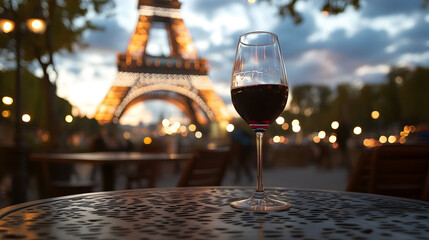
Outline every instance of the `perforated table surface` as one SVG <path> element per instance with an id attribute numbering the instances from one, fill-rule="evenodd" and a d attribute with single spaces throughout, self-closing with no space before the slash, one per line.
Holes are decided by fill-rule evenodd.
<path id="1" fill-rule="evenodd" d="M 229 206 L 230 202 L 250 196 L 254 189 L 235 187 L 203 187 L 199 188 L 158 188 L 92 193 L 36 201 L 8 207 L 0 210 L 0 239 L 429 239 L 429 203 L 420 201 L 374 195 L 329 191 L 276 188 L 265 189 L 275 198 L 287 201 L 293 206 L 290 210 L 281 212 L 253 212 L 234 209 Z"/>

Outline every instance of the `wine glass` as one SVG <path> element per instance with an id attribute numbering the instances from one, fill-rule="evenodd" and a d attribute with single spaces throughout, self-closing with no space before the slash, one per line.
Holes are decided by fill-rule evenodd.
<path id="1" fill-rule="evenodd" d="M 264 132 L 270 125 L 284 110 L 288 97 L 288 84 L 282 55 L 277 36 L 269 32 L 250 32 L 240 36 L 235 58 L 231 82 L 231 96 L 233 105 L 241 117 L 252 127 L 256 134 L 257 160 L 257 178 L 256 191 L 250 198 L 230 203 L 233 208 L 261 211 L 275 211 L 286 210 L 291 207 L 288 203 L 270 198 L 264 191 L 262 172 L 262 140 Z"/>

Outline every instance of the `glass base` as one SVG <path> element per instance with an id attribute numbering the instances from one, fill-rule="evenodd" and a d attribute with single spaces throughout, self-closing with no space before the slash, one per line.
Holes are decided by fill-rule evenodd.
<path id="1" fill-rule="evenodd" d="M 250 198 L 242 200 L 232 202 L 230 205 L 234 208 L 247 210 L 258 211 L 282 211 L 290 209 L 291 205 L 289 203 L 273 199 L 271 199 L 268 195 L 263 192 L 255 192 Z"/>

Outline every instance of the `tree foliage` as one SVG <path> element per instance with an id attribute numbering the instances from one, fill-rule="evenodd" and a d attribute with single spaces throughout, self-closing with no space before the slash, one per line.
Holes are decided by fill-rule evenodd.
<path id="1" fill-rule="evenodd" d="M 326 86 L 308 85 L 296 86 L 292 91 L 292 96 L 291 109 L 282 114 L 289 122 L 293 119 L 298 119 L 304 131 L 308 133 L 323 130 L 328 130 L 332 121 L 346 122 L 353 125 L 358 125 L 367 130 L 372 131 L 385 129 L 400 128 L 407 124 L 412 124 L 429 123 L 429 94 L 426 93 L 429 88 L 429 68 L 419 67 L 413 69 L 392 67 L 384 82 L 380 84 L 367 84 L 360 88 L 355 87 L 350 84 L 340 84 L 334 90 Z M 375 110 L 380 111 L 380 118 L 376 120 L 371 118 L 371 112 Z M 273 131 L 277 132 L 280 127 L 274 127 Z M 306 113 L 307 109 L 312 109 L 312 111 Z"/>
<path id="2" fill-rule="evenodd" d="M 114 5 L 112 0 L 5 0 L 0 3 L 0 12 L 15 22 L 16 27 L 14 32 L 3 35 L 0 41 L 1 57 L 5 61 L 1 68 L 15 68 L 15 64 L 10 64 L 16 59 L 15 48 L 20 49 L 22 60 L 22 66 L 33 73 L 37 70 L 41 70 L 42 74 L 41 83 L 43 87 L 40 92 L 44 99 L 43 104 L 40 104 L 46 111 L 44 116 L 45 124 L 52 136 L 58 136 L 58 132 L 62 129 L 60 125 L 62 118 L 61 114 L 62 106 L 58 106 L 58 99 L 56 95 L 56 86 L 55 84 L 57 76 L 55 68 L 55 54 L 64 51 L 73 51 L 75 45 L 82 45 L 84 31 L 100 29 L 91 22 L 95 15 L 103 14 L 108 15 Z M 43 18 L 47 24 L 46 32 L 42 34 L 33 34 L 27 28 L 22 27 L 27 19 L 35 16 Z M 59 139 L 52 138 L 53 148 Z M 29 85 L 24 84 L 24 89 L 32 89 Z M 22 40 L 19 48 L 17 47 L 18 39 Z"/>
<path id="3" fill-rule="evenodd" d="M 262 0 L 276 6 L 278 10 L 278 15 L 285 18 L 289 17 L 293 20 L 295 24 L 303 23 L 304 19 L 300 12 L 296 10 L 296 4 L 301 1 L 306 1 L 304 0 Z M 352 7 L 356 10 L 360 10 L 360 4 L 361 0 L 324 0 L 321 6 L 320 10 L 326 14 L 331 15 L 337 15 L 343 13 L 348 7 Z M 426 8 L 429 4 L 429 0 L 422 0 L 421 8 Z"/>

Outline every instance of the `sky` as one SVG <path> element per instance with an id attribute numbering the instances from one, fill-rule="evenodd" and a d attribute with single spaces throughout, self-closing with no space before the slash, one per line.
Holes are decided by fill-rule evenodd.
<path id="1" fill-rule="evenodd" d="M 284 57 L 289 86 L 293 93 L 293 87 L 305 84 L 316 84 L 332 86 L 343 83 L 350 83 L 358 87 L 366 83 L 382 83 L 391 66 L 405 66 L 409 67 L 422 66 L 429 67 L 429 8 L 421 8 L 423 0 L 360 0 L 361 8 L 357 11 L 350 6 L 343 14 L 327 16 L 320 11 L 322 1 L 314 0 L 300 1 L 295 8 L 303 16 L 304 21 L 296 26 L 291 18 L 283 18 L 278 15 L 276 6 L 263 2 L 249 3 L 245 0 L 179 0 L 182 4 L 181 10 L 184 22 L 190 32 L 200 58 L 208 59 L 210 63 L 210 70 L 208 74 L 216 91 L 226 103 L 231 113 L 235 115 L 230 98 L 230 81 L 235 52 L 239 36 L 244 33 L 254 31 L 269 31 L 278 35 Z M 73 54 L 67 53 L 61 54 L 56 57 L 59 76 L 57 84 L 58 88 L 58 95 L 67 99 L 80 110 L 81 114 L 86 114 L 91 117 L 109 89 L 117 75 L 116 54 L 125 51 L 138 19 L 137 0 L 116 0 L 115 16 L 108 19 L 94 17 L 93 23 L 106 28 L 102 31 L 85 33 L 83 41 L 89 45 Z M 144 122 L 154 121 L 163 112 L 173 115 L 181 115 L 180 111 L 174 107 L 158 101 L 148 104 L 141 104 L 127 113 L 122 119 L 139 119 Z M 132 123 L 124 120 L 120 123 Z"/>

